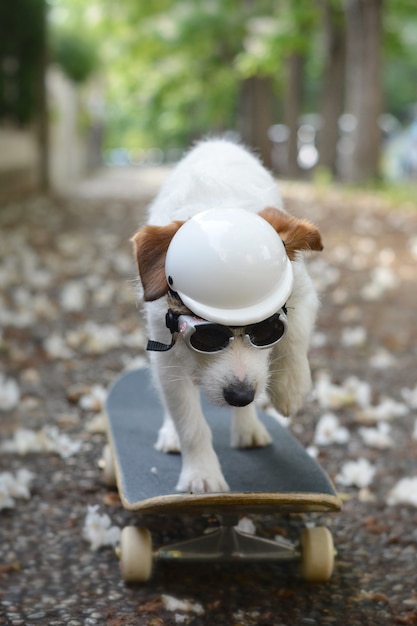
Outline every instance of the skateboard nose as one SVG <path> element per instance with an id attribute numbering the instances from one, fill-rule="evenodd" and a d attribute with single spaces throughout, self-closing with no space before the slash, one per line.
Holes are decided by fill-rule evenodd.
<path id="1" fill-rule="evenodd" d="M 244 381 L 236 381 L 227 387 L 223 389 L 223 394 L 224 398 L 228 404 L 232 406 L 241 407 L 245 406 L 249 404 L 254 400 L 255 394 L 255 388 L 248 383 Z"/>

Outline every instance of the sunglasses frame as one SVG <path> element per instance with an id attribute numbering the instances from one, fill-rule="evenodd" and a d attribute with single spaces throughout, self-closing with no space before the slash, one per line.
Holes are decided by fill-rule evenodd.
<path id="1" fill-rule="evenodd" d="M 167 325 L 173 333 L 178 331 L 189 349 L 202 354 L 216 354 L 228 348 L 233 340 L 240 336 L 247 344 L 256 349 L 267 349 L 274 346 L 285 336 L 288 326 L 287 318 L 282 308 L 279 312 L 260 322 L 246 325 L 242 327 L 232 327 L 208 321 L 193 315 L 175 315 L 172 311 L 168 311 L 167 318 Z M 192 338 L 200 326 L 211 326 L 213 329 L 218 328 L 224 333 L 228 335 L 228 341 L 226 345 L 213 350 L 201 350 L 192 344 Z M 250 331 L 252 328 L 264 323 L 277 315 L 284 326 L 283 334 L 276 340 L 265 345 L 258 345 L 251 340 Z"/>

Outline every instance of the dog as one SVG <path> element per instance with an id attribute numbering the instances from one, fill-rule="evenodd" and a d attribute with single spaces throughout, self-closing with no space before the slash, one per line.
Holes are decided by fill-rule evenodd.
<path id="1" fill-rule="evenodd" d="M 200 402 L 200 388 L 213 404 L 232 407 L 231 446 L 245 448 L 265 446 L 271 442 L 269 434 L 257 416 L 256 402 L 268 396 L 275 408 L 285 416 L 295 415 L 311 388 L 311 375 L 307 354 L 319 303 L 317 295 L 302 258 L 303 250 L 321 250 L 323 246 L 319 229 L 308 220 L 295 218 L 284 210 L 276 182 L 257 157 L 242 145 L 222 138 L 202 140 L 175 166 L 150 206 L 147 224 L 132 237 L 146 313 L 151 365 L 154 381 L 164 407 L 164 418 L 155 447 L 165 453 L 182 452 L 182 467 L 176 489 L 181 492 L 224 492 L 229 490 L 212 444 L 211 431 L 203 415 Z M 269 302 L 271 289 L 277 303 Z M 280 287 L 271 286 L 272 280 Z"/>

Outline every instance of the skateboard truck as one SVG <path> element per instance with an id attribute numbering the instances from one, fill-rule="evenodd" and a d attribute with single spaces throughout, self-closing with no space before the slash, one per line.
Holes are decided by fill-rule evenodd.
<path id="1" fill-rule="evenodd" d="M 219 516 L 219 524 L 217 528 L 210 528 L 204 535 L 153 550 L 151 536 L 147 529 L 133 526 L 123 527 L 118 553 L 122 578 L 127 582 L 147 582 L 151 577 L 153 561 L 195 562 L 278 562 L 299 561 L 301 565 L 301 575 L 306 582 L 326 582 L 330 578 L 333 571 L 335 552 L 331 534 L 326 527 L 308 527 L 303 530 L 298 545 L 283 538 L 269 539 L 254 536 L 237 528 L 238 516 L 232 515 Z"/>
<path id="2" fill-rule="evenodd" d="M 163 560 L 196 561 L 210 560 L 227 562 L 231 561 L 278 560 L 291 560 L 299 556 L 292 543 L 284 539 L 278 541 L 257 537 L 238 529 L 238 515 L 223 515 L 218 518 L 217 528 L 210 526 L 204 535 L 161 548 L 154 553 L 154 558 Z"/>

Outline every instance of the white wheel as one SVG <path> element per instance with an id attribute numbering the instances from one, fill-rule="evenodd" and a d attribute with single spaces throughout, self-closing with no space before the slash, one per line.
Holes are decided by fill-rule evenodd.
<path id="1" fill-rule="evenodd" d="M 311 528 L 306 528 L 302 531 L 301 538 L 301 571 L 303 579 L 309 582 L 325 582 L 329 580 L 332 574 L 334 566 L 334 546 L 332 536 L 329 530 L 325 527 L 313 527 Z"/>
<path id="2" fill-rule="evenodd" d="M 109 487 L 112 487 L 116 486 L 116 474 L 114 461 L 113 456 L 110 445 L 108 443 L 104 446 L 102 458 L 100 465 L 102 469 L 102 475 L 104 483 Z"/>
<path id="3" fill-rule="evenodd" d="M 151 577 L 152 563 L 152 542 L 150 532 L 146 529 L 132 526 L 128 526 L 122 529 L 120 540 L 120 567 L 122 578 L 127 582 L 146 582 Z"/>

